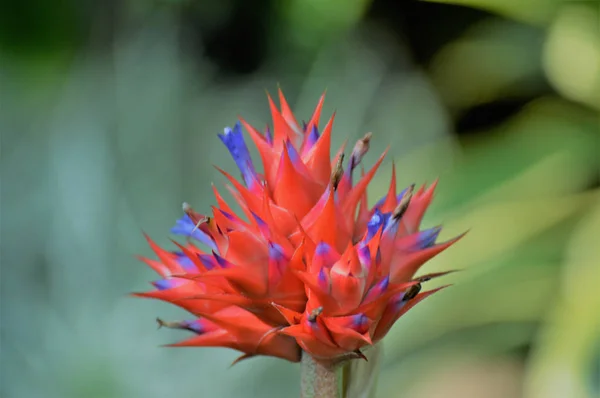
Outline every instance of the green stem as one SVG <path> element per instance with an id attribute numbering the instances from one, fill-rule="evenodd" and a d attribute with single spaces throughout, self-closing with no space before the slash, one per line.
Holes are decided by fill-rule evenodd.
<path id="1" fill-rule="evenodd" d="M 342 366 L 330 366 L 322 364 L 314 360 L 310 355 L 303 353 L 301 364 L 301 398 L 342 398 Z"/>

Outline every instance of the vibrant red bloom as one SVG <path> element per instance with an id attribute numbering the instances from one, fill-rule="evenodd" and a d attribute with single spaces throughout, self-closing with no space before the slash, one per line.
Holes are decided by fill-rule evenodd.
<path id="1" fill-rule="evenodd" d="M 154 284 L 157 290 L 137 295 L 168 301 L 185 309 L 199 318 L 193 321 L 175 322 L 159 321 L 161 325 L 190 330 L 197 335 L 176 346 L 224 346 L 244 352 L 243 358 L 255 355 L 270 355 L 298 362 L 301 349 L 319 360 L 331 362 L 361 356 L 360 349 L 383 338 L 395 321 L 416 304 L 439 289 L 421 293 L 421 283 L 445 273 L 412 278 L 422 264 L 454 243 L 458 238 L 439 244 L 435 243 L 440 227 L 419 231 L 421 220 L 432 199 L 435 184 L 415 190 L 412 185 L 397 194 L 394 173 L 387 194 L 370 209 L 367 204 L 366 188 L 383 160 L 383 156 L 355 182 L 355 171 L 369 147 L 370 133 L 356 143 L 344 168 L 343 148 L 330 160 L 333 116 L 320 133 L 318 127 L 324 96 L 320 100 L 310 121 L 300 128 L 283 96 L 279 91 L 281 110 L 269 99 L 273 121 L 273 134 L 268 130 L 263 135 L 243 120 L 241 121 L 257 148 L 263 163 L 263 175 L 257 172 L 247 149 L 239 123 L 220 136 L 240 169 L 244 184 L 220 169 L 232 185 L 227 187 L 246 217 L 236 214 L 215 188 L 216 203 L 210 217 L 198 213 L 184 203 L 184 216 L 171 231 L 185 235 L 204 244 L 208 249 L 201 249 L 189 241 L 174 252 L 165 251 L 149 240 L 159 260 L 142 259 L 162 277 Z"/>

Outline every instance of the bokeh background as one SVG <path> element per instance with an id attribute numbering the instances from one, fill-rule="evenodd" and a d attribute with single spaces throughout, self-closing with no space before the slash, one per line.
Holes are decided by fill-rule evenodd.
<path id="1" fill-rule="evenodd" d="M 228 368 L 237 353 L 223 349 L 168 349 L 159 346 L 185 338 L 183 332 L 156 330 L 155 317 L 182 319 L 186 314 L 161 302 L 127 298 L 127 292 L 145 290 L 155 275 L 133 256 L 150 253 L 141 232 L 145 231 L 162 244 L 168 244 L 168 230 L 180 215 L 183 200 L 202 210 L 214 202 L 209 184 L 224 184 L 212 163 L 233 171 L 235 166 L 215 135 L 242 115 L 258 127 L 270 122 L 264 89 L 274 93 L 280 83 L 299 119 L 308 119 L 322 90 L 327 89 L 326 115 L 336 109 L 335 144 L 375 132 L 369 162 L 391 143 L 387 166 L 370 189 L 371 199 L 383 194 L 389 181 L 392 158 L 397 164 L 399 185 L 422 184 L 440 176 L 439 190 L 425 224 L 444 223 L 443 239 L 470 229 L 468 236 L 426 266 L 423 272 L 459 268 L 465 271 L 445 278 L 456 285 L 425 301 L 396 325 L 385 342 L 385 359 L 378 378 L 377 397 L 546 398 L 590 398 L 600 396 L 600 4 L 596 1 L 453 0 L 457 4 L 392 0 L 157 0 L 59 1 L 2 2 L 0 14 L 1 250 L 1 397 L 10 398 L 295 397 L 299 392 L 299 366 L 261 357 Z"/>

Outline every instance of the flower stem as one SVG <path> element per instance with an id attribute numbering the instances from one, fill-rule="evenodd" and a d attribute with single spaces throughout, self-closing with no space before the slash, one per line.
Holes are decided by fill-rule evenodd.
<path id="1" fill-rule="evenodd" d="M 310 355 L 303 352 L 301 364 L 301 398 L 342 398 L 342 366 L 330 366 L 322 364 L 314 360 Z"/>

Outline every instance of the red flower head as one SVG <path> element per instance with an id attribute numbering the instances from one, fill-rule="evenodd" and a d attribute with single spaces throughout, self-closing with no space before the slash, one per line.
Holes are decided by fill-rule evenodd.
<path id="1" fill-rule="evenodd" d="M 269 355 L 298 362 L 301 348 L 319 361 L 332 362 L 362 356 L 360 349 L 381 340 L 396 321 L 413 306 L 439 289 L 420 293 L 422 283 L 441 274 L 433 274 L 414 279 L 414 275 L 422 264 L 448 247 L 459 238 L 436 245 L 440 227 L 419 231 L 420 222 L 432 198 L 435 184 L 415 190 L 412 185 L 397 194 L 394 173 L 387 193 L 372 209 L 368 207 L 366 189 L 382 161 L 383 154 L 372 168 L 357 178 L 356 171 L 369 147 L 370 134 L 359 140 L 345 162 L 343 147 L 332 160 L 330 147 L 333 116 L 320 132 L 319 122 L 324 96 L 319 102 L 309 122 L 299 126 L 280 91 L 281 110 L 269 99 L 273 122 L 273 134 L 268 128 L 264 135 L 243 120 L 219 136 L 228 149 L 241 172 L 243 183 L 221 170 L 232 185 L 227 187 L 245 215 L 236 214 L 215 188 L 216 203 L 210 216 L 198 213 L 184 203 L 184 216 L 171 231 L 192 238 L 173 252 L 164 250 L 148 239 L 159 260 L 142 259 L 162 277 L 154 285 L 157 290 L 137 295 L 168 301 L 194 314 L 198 319 L 181 322 L 158 322 L 162 325 L 192 331 L 195 336 L 174 346 L 224 346 L 244 352 L 243 358 L 258 355 Z M 241 125 L 245 127 L 260 154 L 263 166 L 262 175 L 255 168 L 243 137 Z M 193 241 L 203 243 L 202 250 Z"/>

